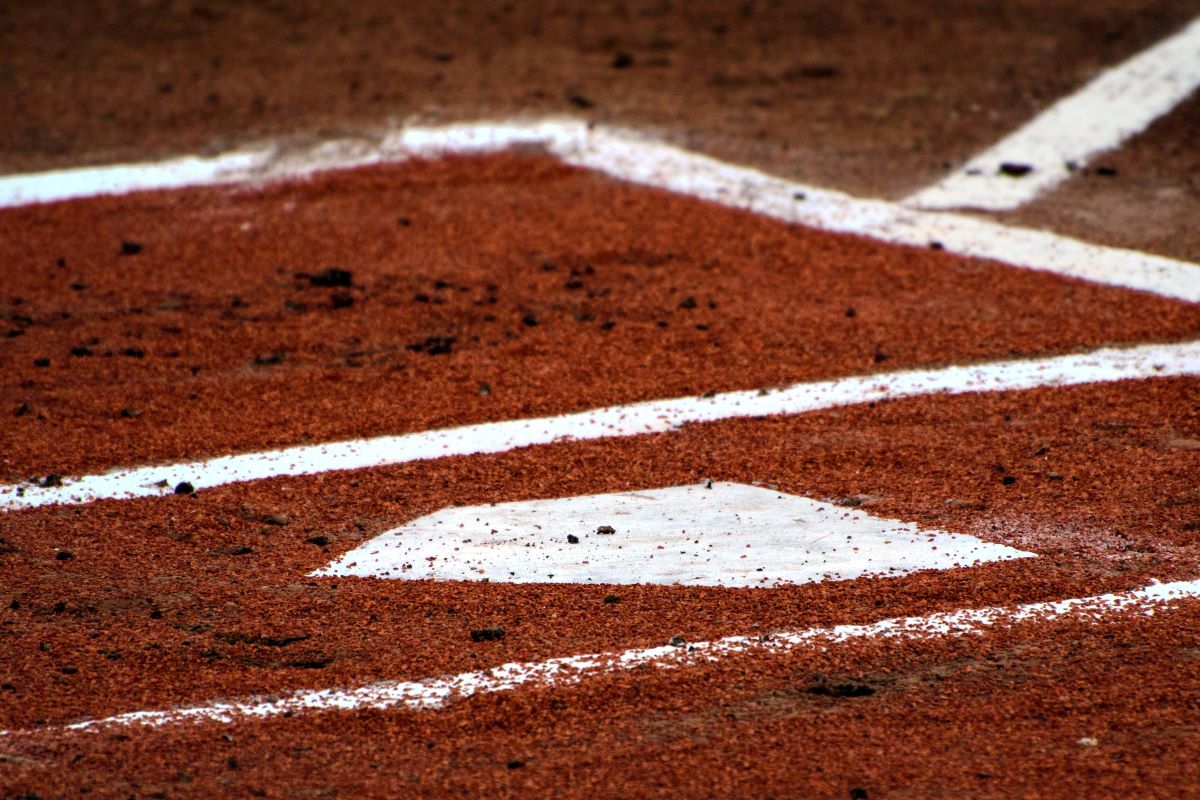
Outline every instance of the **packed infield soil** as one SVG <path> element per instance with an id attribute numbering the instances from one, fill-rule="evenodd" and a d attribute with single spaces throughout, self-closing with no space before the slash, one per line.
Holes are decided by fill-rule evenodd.
<path id="1" fill-rule="evenodd" d="M 358 685 L 382 679 L 416 679 L 528 660 L 663 644 L 677 634 L 690 641 L 1142 588 L 1153 580 L 1194 578 L 1200 510 L 1195 483 L 1200 424 L 1196 378 L 1155 380 L 1006 394 L 920 398 L 797 416 L 696 425 L 658 436 L 535 447 L 501 454 L 228 486 L 191 495 L 28 510 L 0 515 L 0 628 L 6 656 L 0 670 L 0 731 L 233 696 Z M 1035 558 L 898 577 L 751 589 L 655 586 L 597 586 L 329 579 L 306 576 L 365 539 L 443 507 L 682 485 L 706 478 L 759 484 L 1028 550 Z M 501 641 L 475 643 L 469 633 L 498 625 L 507 632 Z M 954 716 L 945 721 L 968 736 L 972 720 Z M 112 762 L 94 769 L 123 772 Z"/>
<path id="2" fill-rule="evenodd" d="M 1158 253 L 1200 264 L 1200 228 L 1194 221 L 1200 218 L 1200 149 L 1195 145 L 1200 127 L 1200 94 L 1196 94 L 1118 150 L 1099 156 L 1071 180 L 1007 218 L 1018 224 L 1048 228 L 1094 242 Z M 1200 283 L 1200 266 L 1195 280 Z"/>
<path id="3" fill-rule="evenodd" d="M 521 114 L 571 113 L 595 120 L 653 127 L 680 144 L 776 173 L 865 195 L 899 197 L 933 181 L 1105 68 L 1155 43 L 1200 13 L 1198 0 L 1147 3 L 1134 0 L 959 2 L 928 0 L 828 0 L 800 3 L 641 0 L 627 3 L 513 3 L 506 0 L 394 3 L 387 0 L 253 4 L 212 0 L 123 4 L 46 0 L 36 3 L 5 3 L 0 16 L 0 172 L 144 159 L 149 156 L 229 149 L 252 140 L 366 135 L 415 117 L 430 121 Z"/>
<path id="4" fill-rule="evenodd" d="M 1 480 L 10 481 L 273 447 L 589 409 L 614 404 L 897 369 L 1077 351 L 1110 344 L 1189 339 L 1200 335 L 1200 306 L 962 257 L 929 248 L 907 248 L 801 228 L 700 201 L 621 183 L 535 155 L 504 154 L 331 173 L 300 182 L 106 197 L 0 211 L 0 246 L 9 259 L 0 307 Z"/>
<path id="5" fill-rule="evenodd" d="M 84 735 L 4 744 L 22 759 L 9 767 L 12 788 L 44 796 L 275 797 L 531 797 L 598 798 L 706 796 L 770 798 L 1090 797 L 1179 797 L 1200 779 L 1196 697 L 1200 689 L 1200 607 L 1194 603 L 1172 611 L 1095 626 L 1077 621 L 1023 626 L 1003 633 L 920 645 L 873 642 L 815 652 L 728 660 L 684 670 L 651 669 L 586 681 L 577 686 L 474 697 L 438 712 L 367 712 Z M 846 697 L 827 691 L 830 686 L 855 687 Z"/>

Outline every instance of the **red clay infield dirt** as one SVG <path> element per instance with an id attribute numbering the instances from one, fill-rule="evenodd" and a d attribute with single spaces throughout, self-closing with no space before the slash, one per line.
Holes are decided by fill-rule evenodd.
<path id="1" fill-rule="evenodd" d="M 568 655 L 783 630 L 1088 595 L 1195 577 L 1198 380 L 1178 378 L 988 395 L 918 398 L 787 417 L 694 425 L 666 434 L 241 484 L 184 495 L 2 513 L 0 729 L 32 731 L 0 739 L 4 785 L 12 796 L 299 796 L 531 794 L 625 796 L 691 794 L 856 796 L 1111 792 L 1182 785 L 1194 778 L 1194 694 L 1200 688 L 1194 606 L 1096 625 L 1071 619 L 965 640 L 903 644 L 866 640 L 822 653 L 737 658 L 687 669 L 613 674 L 570 688 L 545 688 L 470 699 L 440 711 L 345 712 L 271 721 L 69 733 L 55 727 L 82 719 L 208 700 L 427 677 Z M 807 230 L 662 192 L 631 187 L 533 155 L 416 162 L 274 185 L 138 194 L 2 211 L 0 237 L 14 261 L 4 300 L 4 475 L 11 481 L 247 450 L 886 370 L 1196 337 L 1197 306 L 946 254 Z M 446 506 L 652 488 L 710 479 L 757 483 L 1031 551 L 1037 558 L 899 577 L 759 589 L 405 582 L 305 577 L 366 538 Z M 502 641 L 473 642 L 473 629 L 504 627 Z M 821 686 L 858 686 L 844 697 Z"/>
<path id="2" fill-rule="evenodd" d="M 698 643 L 993 608 L 1119 593 L 1200 577 L 1200 381 L 1196 374 L 1022 390 L 926 395 L 778 416 L 723 419 L 652 433 L 245 482 L 161 496 L 20 508 L 0 506 L 0 798 L 673 797 L 1188 797 L 1200 781 L 1200 600 L 1030 619 L 969 634 L 820 640 L 822 645 L 663 661 L 451 699 L 437 708 L 346 709 L 70 729 L 85 720 L 249 698 L 272 705 L 294 693 L 468 675 L 507 664 Z M 1200 305 L 960 255 L 816 230 L 601 176 L 529 149 L 324 172 L 304 179 L 104 196 L 0 209 L 0 485 L 51 488 L 74 475 L 395 434 L 829 379 L 1200 340 Z M 860 196 L 899 198 L 936 180 L 1108 67 L 1163 39 L 1200 11 L 1198 0 L 1065 2 L 563 3 L 243 4 L 209 1 L 80 4 L 49 0 L 0 10 L 0 174 L 234 149 L 253 142 L 304 147 L 329 138 L 374 140 L 403 123 L 558 114 L 629 127 L 700 153 Z M 453 507 L 704 485 L 705 480 L 756 485 L 869 515 L 1019 549 L 1027 558 L 753 589 L 655 583 L 631 565 L 627 584 L 399 580 L 311 575 L 388 530 Z M 1196 261 L 1195 96 L 1064 184 L 997 222 L 1048 228 L 1084 239 Z M 754 540 L 743 557 L 769 564 L 776 552 Z"/>

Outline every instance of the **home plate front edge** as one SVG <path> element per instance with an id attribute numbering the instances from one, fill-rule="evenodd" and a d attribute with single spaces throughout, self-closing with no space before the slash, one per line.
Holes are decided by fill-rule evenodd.
<path id="1" fill-rule="evenodd" d="M 574 583 L 583 584 L 667 584 L 734 587 L 764 587 L 866 577 L 894 577 L 917 571 L 963 568 L 982 563 L 1030 557 L 1034 554 L 966 535 L 921 528 L 911 523 L 877 517 L 858 509 L 739 483 L 707 482 L 699 484 L 638 491 L 443 509 L 375 537 L 312 574 L 317 577 L 358 577 L 413 580 Z"/>

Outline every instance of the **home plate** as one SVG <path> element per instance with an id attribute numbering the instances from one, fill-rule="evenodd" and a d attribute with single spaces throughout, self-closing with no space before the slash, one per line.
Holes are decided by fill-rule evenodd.
<path id="1" fill-rule="evenodd" d="M 623 584 L 647 583 L 735 587 L 757 587 L 874 576 L 893 577 L 919 570 L 961 568 L 980 563 L 1029 557 L 1034 554 L 968 536 L 928 529 L 815 500 L 743 484 L 707 483 L 643 491 L 444 509 L 382 534 L 354 549 L 312 575 L 425 580 Z"/>

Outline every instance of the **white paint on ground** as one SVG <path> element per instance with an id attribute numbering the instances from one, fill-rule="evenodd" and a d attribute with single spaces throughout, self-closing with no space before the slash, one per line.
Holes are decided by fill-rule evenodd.
<path id="1" fill-rule="evenodd" d="M 0 176 L 0 208 L 60 201 L 67 199 L 161 189 L 177 189 L 242 181 L 271 161 L 275 153 L 268 148 L 227 153 L 211 157 L 188 156 L 159 162 L 75 168 L 23 175 Z"/>
<path id="2" fill-rule="evenodd" d="M 773 390 L 730 391 L 707 397 L 689 397 L 641 402 L 551 417 L 497 421 L 451 428 L 224 456 L 178 464 L 147 466 L 63 480 L 61 486 L 0 485 L 0 510 L 9 511 L 55 504 L 81 504 L 101 499 L 147 497 L 169 494 L 177 483 L 187 481 L 197 490 L 246 481 L 377 467 L 452 456 L 497 453 L 530 446 L 669 432 L 688 424 L 739 418 L 798 414 L 840 406 L 940 393 L 953 394 L 1006 391 L 1164 377 L 1200 375 L 1200 340 L 1181 343 L 1105 349 L 1081 354 L 866 375 L 799 384 Z"/>
<path id="3" fill-rule="evenodd" d="M 866 512 L 764 488 L 724 481 L 629 492 L 443 509 L 368 540 L 311 575 L 318 577 L 361 577 L 393 579 L 598 584 L 653 584 L 738 587 L 763 587 L 865 577 L 894 577 L 920 570 L 939 570 L 1034 556 L 1030 553 L 968 536 L 921 528 L 911 523 L 875 517 Z"/>
<path id="4" fill-rule="evenodd" d="M 1097 76 L 1077 92 L 1056 102 L 1020 129 L 977 156 L 944 180 L 905 199 L 904 204 L 927 209 L 968 208 L 997 211 L 1014 209 L 1057 185 L 1098 154 L 1115 148 L 1173 109 L 1200 86 L 1200 17 L 1177 34 Z M 1001 166 L 1005 164 L 1029 166 L 1032 170 L 1021 176 L 1006 175 Z"/>
<path id="5" fill-rule="evenodd" d="M 590 678 L 644 667 L 677 668 L 754 653 L 784 654 L 799 651 L 824 651 L 843 643 L 863 639 L 931 640 L 983 634 L 1018 624 L 1070 619 L 1089 620 L 1098 624 L 1129 614 L 1150 616 L 1182 601 L 1200 596 L 1200 580 L 1155 584 L 1136 591 L 1013 606 L 963 610 L 919 617 L 893 618 L 867 624 L 853 624 L 778 633 L 762 636 L 733 636 L 713 641 L 563 657 L 537 662 L 511 662 L 489 669 L 416 681 L 383 681 L 348 689 L 301 690 L 275 698 L 253 697 L 164 710 L 136 711 L 62 726 L 0 731 L 0 736 L 93 732 L 132 726 L 158 727 L 178 723 L 235 722 L 331 711 L 385 710 L 427 711 L 441 709 L 453 701 L 530 686 L 569 686 Z"/>
<path id="6" fill-rule="evenodd" d="M 839 192 L 796 183 L 658 142 L 629 130 L 589 125 L 577 120 L 554 118 L 404 127 L 372 142 L 360 139 L 333 140 L 305 149 L 264 149 L 241 151 L 210 159 L 191 159 L 0 177 L 0 208 L 143 189 L 294 179 L 320 172 L 402 161 L 415 157 L 493 152 L 516 146 L 539 146 L 568 163 L 598 171 L 615 178 L 688 195 L 818 229 L 861 235 L 891 243 L 924 247 L 937 243 L 948 251 L 1100 283 L 1139 290 L 1200 303 L 1200 266 L 1160 256 L 1095 245 L 1047 232 L 1012 227 L 962 215 L 921 211 L 885 201 L 858 199 Z"/>

